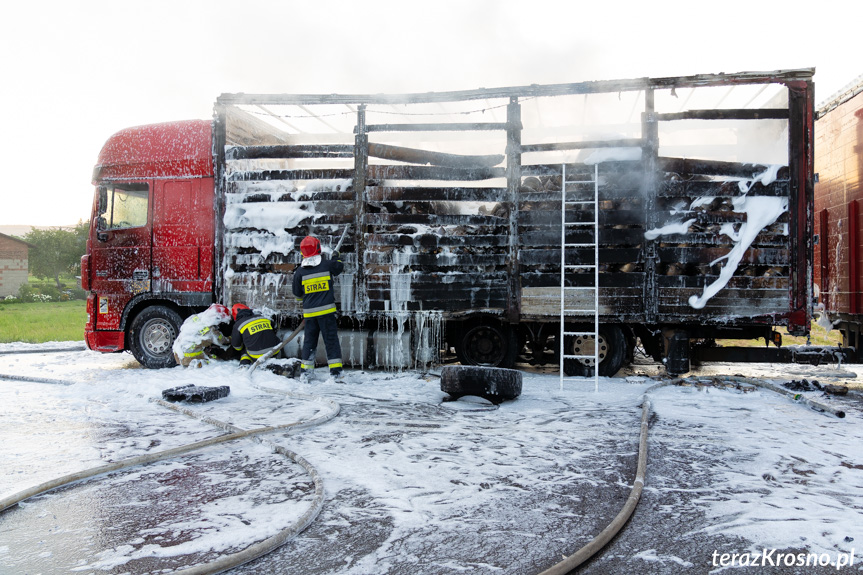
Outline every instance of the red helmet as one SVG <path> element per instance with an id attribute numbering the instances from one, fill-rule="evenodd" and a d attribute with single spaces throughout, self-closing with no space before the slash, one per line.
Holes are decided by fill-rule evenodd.
<path id="1" fill-rule="evenodd" d="M 223 316 L 226 318 L 232 316 L 231 311 L 225 306 L 221 304 L 212 304 L 209 309 L 214 310 L 219 316 Z"/>
<path id="2" fill-rule="evenodd" d="M 302 241 L 300 245 L 300 249 L 303 257 L 311 257 L 317 255 L 321 253 L 320 243 L 318 239 L 312 236 L 306 236 Z"/>
<path id="3" fill-rule="evenodd" d="M 241 303 L 237 303 L 233 305 L 231 309 L 232 313 L 232 318 L 236 321 L 238 311 L 242 309 L 250 309 L 249 307 Z"/>

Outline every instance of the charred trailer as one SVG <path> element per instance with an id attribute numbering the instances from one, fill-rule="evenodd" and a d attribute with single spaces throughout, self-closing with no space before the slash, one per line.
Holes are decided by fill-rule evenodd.
<path id="1" fill-rule="evenodd" d="M 815 186 L 815 230 L 818 240 L 814 256 L 815 281 L 817 306 L 820 311 L 819 323 L 830 329 L 834 327 L 841 332 L 844 346 L 859 351 L 863 329 L 863 244 L 861 236 L 863 193 L 863 93 L 863 75 L 821 105 L 816 113 L 815 132 L 815 171 L 817 175 Z"/>
<path id="2" fill-rule="evenodd" d="M 770 338 L 774 326 L 786 326 L 792 334 L 806 334 L 811 313 L 813 69 L 394 95 L 281 95 L 225 94 L 217 98 L 207 154 L 200 153 L 207 127 L 201 122 L 138 129 L 150 143 L 130 145 L 135 133 L 121 133 L 106 145 L 94 178 L 97 188 L 88 268 L 95 285 L 105 276 L 125 274 L 111 286 L 116 296 L 92 288 L 88 341 L 131 347 L 147 365 L 146 343 L 170 336 L 173 321 L 212 300 L 266 309 L 285 327 L 297 325 L 302 315 L 291 292 L 292 271 L 301 261 L 299 243 L 307 233 L 320 237 L 326 255 L 349 224 L 352 231 L 341 251 L 347 269 L 337 281 L 345 365 L 409 366 L 433 363 L 451 349 L 463 364 L 509 367 L 519 360 L 540 364 L 561 360 L 568 375 L 589 375 L 596 367 L 588 356 L 599 357 L 599 374 L 612 375 L 631 358 L 637 341 L 674 373 L 686 372 L 692 347 L 717 338 Z M 106 212 L 105 190 L 122 185 L 150 200 L 147 222 L 128 228 L 100 224 Z M 129 247 L 147 241 L 151 260 L 132 263 L 132 251 L 115 254 L 113 267 L 94 263 L 107 244 Z M 134 153 L 152 158 L 151 175 L 138 174 L 147 167 Z M 157 230 L 173 217 L 171 234 Z M 146 312 L 160 306 L 158 318 Z"/>

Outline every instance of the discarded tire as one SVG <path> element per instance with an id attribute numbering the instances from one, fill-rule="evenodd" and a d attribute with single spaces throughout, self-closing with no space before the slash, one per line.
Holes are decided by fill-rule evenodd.
<path id="1" fill-rule="evenodd" d="M 470 395 L 482 397 L 497 404 L 505 400 L 516 399 L 522 392 L 522 375 L 520 371 L 502 368 L 471 366 L 444 366 L 441 372 L 441 390 L 455 398 Z"/>

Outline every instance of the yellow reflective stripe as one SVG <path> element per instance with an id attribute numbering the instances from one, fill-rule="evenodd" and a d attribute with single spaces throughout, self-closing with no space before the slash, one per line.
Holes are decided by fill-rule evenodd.
<path id="1" fill-rule="evenodd" d="M 312 310 L 304 311 L 304 317 L 316 317 L 324 315 L 331 313 L 336 313 L 337 309 L 334 303 L 330 306 L 326 306 L 325 308 L 315 308 Z"/>
<path id="2" fill-rule="evenodd" d="M 340 363 L 330 363 L 329 366 L 330 369 L 338 368 L 342 368 L 344 364 Z"/>
<path id="3" fill-rule="evenodd" d="M 246 333 L 252 334 L 272 328 L 271 327 L 270 320 L 265 318 L 261 318 L 245 324 L 240 330 L 241 333 Z"/>
<path id="4" fill-rule="evenodd" d="M 196 357 L 204 354 L 203 353 L 203 352 L 204 351 L 200 350 L 198 351 L 186 352 L 184 353 L 184 357 L 188 358 L 192 357 Z"/>

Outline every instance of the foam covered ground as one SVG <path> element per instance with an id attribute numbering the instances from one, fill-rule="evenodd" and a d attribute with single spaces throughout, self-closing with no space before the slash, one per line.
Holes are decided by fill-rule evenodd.
<path id="1" fill-rule="evenodd" d="M 319 471 L 326 489 L 323 510 L 309 528 L 271 554 L 230 571 L 237 574 L 539 573 L 586 543 L 612 520 L 628 497 L 635 472 L 641 395 L 654 382 L 655 366 L 631 369 L 613 379 L 561 381 L 551 370 L 526 369 L 522 397 L 496 407 L 474 397 L 446 403 L 435 374 L 348 370 L 345 384 L 319 379 L 309 386 L 259 369 L 251 377 L 234 363 L 213 364 L 199 369 L 144 370 L 127 354 L 106 355 L 77 349 L 77 344 L 57 343 L 40 346 L 2 345 L 0 359 L 0 497 L 6 497 L 47 480 L 123 458 L 167 449 L 225 433 L 207 423 L 178 414 L 150 401 L 167 388 L 187 384 L 231 387 L 230 397 L 190 408 L 245 429 L 305 420 L 323 411 L 322 403 L 263 391 L 259 387 L 313 394 L 340 403 L 340 415 L 323 425 L 297 432 L 268 434 L 268 439 L 301 455 Z M 838 420 L 772 392 L 696 387 L 667 387 L 653 392 L 646 485 L 641 502 L 625 530 L 580 573 L 701 573 L 755 569 L 715 565 L 715 553 L 753 553 L 768 549 L 836 557 L 854 552 L 854 563 L 841 571 L 858 572 L 863 562 L 863 434 L 859 391 L 842 398 L 805 395 L 843 407 L 848 417 Z M 0 514 L 0 573 L 155 573 L 200 563 L 258 542 L 290 524 L 311 505 L 312 481 L 303 469 L 252 440 L 238 440 L 162 462 L 82 482 L 30 500 Z M 772 381 L 807 378 L 830 384 L 856 380 L 854 368 L 712 364 L 701 373 L 743 374 Z M 836 567 L 780 567 L 757 570 L 780 573 L 836 573 Z"/>

